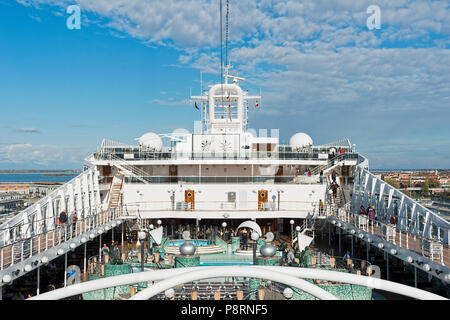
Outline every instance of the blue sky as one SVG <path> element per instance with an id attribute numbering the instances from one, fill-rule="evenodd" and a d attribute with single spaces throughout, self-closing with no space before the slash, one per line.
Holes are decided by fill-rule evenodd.
<path id="1" fill-rule="evenodd" d="M 218 70 L 219 62 L 218 1 L 190 0 L 185 1 L 65 0 L 0 0 L 0 169 L 81 168 L 85 155 L 94 152 L 103 138 L 130 143 L 145 132 L 167 133 L 179 128 L 192 129 L 192 122 L 199 119 L 199 113 L 187 100 L 190 91 L 199 94 L 199 75 L 202 70 L 205 84 L 220 81 Z M 450 9 L 448 1 L 385 1 L 345 0 L 261 1 L 230 0 L 230 58 L 234 66 L 233 73 L 248 78 L 240 85 L 254 93 L 262 92 L 261 108 L 251 111 L 250 118 L 252 128 L 280 128 L 281 139 L 287 141 L 295 132 L 307 132 L 317 145 L 347 137 L 370 159 L 372 168 L 450 168 Z M 77 3 L 81 9 L 81 30 L 68 30 L 66 7 Z M 381 10 L 381 30 L 368 30 L 366 7 L 377 4 Z"/>

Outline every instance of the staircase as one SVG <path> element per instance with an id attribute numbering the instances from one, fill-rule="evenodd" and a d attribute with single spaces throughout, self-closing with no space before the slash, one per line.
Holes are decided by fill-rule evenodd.
<path id="1" fill-rule="evenodd" d="M 197 249 L 196 254 L 204 254 L 217 253 L 221 253 L 225 251 L 221 246 L 217 245 L 211 245 L 207 246 L 198 246 Z M 179 247 L 177 246 L 167 246 L 165 250 L 165 253 L 169 254 L 173 254 L 177 255 L 180 254 Z"/>
<path id="2" fill-rule="evenodd" d="M 344 160 L 344 155 L 336 155 L 334 159 L 334 165 L 333 163 L 333 159 L 328 159 L 327 164 L 322 166 L 318 166 L 312 169 L 311 171 L 312 175 L 319 175 L 322 170 L 324 175 L 341 164 Z"/>
<path id="3" fill-rule="evenodd" d="M 108 209 L 116 209 L 119 205 L 120 199 L 120 195 L 123 183 L 123 176 L 122 178 L 114 177 L 113 180 L 109 194 L 109 198 Z"/>
<path id="4" fill-rule="evenodd" d="M 146 171 L 136 166 L 131 165 L 127 163 L 127 161 L 120 158 L 112 154 L 111 155 L 111 161 L 112 159 L 111 165 L 115 166 L 117 168 L 121 171 L 123 175 L 135 178 L 146 184 L 150 183 L 146 179 L 142 178 L 145 177 L 149 175 Z"/>

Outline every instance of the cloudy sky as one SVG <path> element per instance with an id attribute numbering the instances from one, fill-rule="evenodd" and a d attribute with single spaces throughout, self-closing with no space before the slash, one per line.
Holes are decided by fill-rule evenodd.
<path id="1" fill-rule="evenodd" d="M 0 169 L 80 168 L 86 155 L 94 151 L 104 138 L 130 143 L 145 132 L 167 133 L 179 128 L 193 129 L 192 121 L 200 119 L 199 113 L 187 100 L 190 92 L 200 94 L 200 70 L 205 84 L 220 82 L 219 1 L 193 0 L 0 0 Z M 280 128 L 281 139 L 286 142 L 295 132 L 307 132 L 317 145 L 349 137 L 359 151 L 369 157 L 371 168 L 450 168 L 450 1 L 368 0 L 299 0 L 295 1 L 245 0 L 230 0 L 229 56 L 233 66 L 232 73 L 248 79 L 240 84 L 254 94 L 262 93 L 261 107 L 250 111 L 250 123 L 252 128 Z M 66 27 L 67 7 L 77 3 L 81 9 L 81 30 Z M 380 8 L 380 29 L 369 30 L 366 21 L 372 15 L 365 10 L 373 4 Z"/>

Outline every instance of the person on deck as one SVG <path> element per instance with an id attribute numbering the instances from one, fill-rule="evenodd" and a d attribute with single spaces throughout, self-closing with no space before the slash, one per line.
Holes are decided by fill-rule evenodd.
<path id="1" fill-rule="evenodd" d="M 360 208 L 359 214 L 363 215 L 367 215 L 367 213 L 364 206 L 362 204 Z"/>

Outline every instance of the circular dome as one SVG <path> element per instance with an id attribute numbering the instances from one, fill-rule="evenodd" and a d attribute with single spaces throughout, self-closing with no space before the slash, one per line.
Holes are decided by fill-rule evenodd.
<path id="1" fill-rule="evenodd" d="M 260 247 L 260 252 L 263 257 L 273 257 L 276 253 L 277 249 L 278 248 L 273 245 L 269 244 L 267 244 Z"/>
<path id="2" fill-rule="evenodd" d="M 314 145 L 313 144 L 313 142 L 310 136 L 305 133 L 295 133 L 290 139 L 290 145 L 294 148 L 302 148 L 306 147 Z"/>
<path id="3" fill-rule="evenodd" d="M 145 134 L 139 138 L 139 143 L 141 147 L 155 151 L 161 151 L 162 147 L 162 141 L 158 134 L 150 132 Z"/>
<path id="4" fill-rule="evenodd" d="M 192 243 L 189 241 L 185 241 L 179 248 L 180 253 L 183 255 L 194 255 L 196 250 L 196 246 Z"/>

